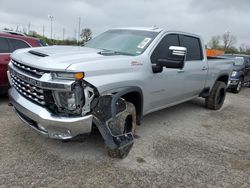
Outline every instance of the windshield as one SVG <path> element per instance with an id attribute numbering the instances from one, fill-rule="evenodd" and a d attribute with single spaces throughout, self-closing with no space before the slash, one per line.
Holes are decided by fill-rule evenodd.
<path id="1" fill-rule="evenodd" d="M 242 57 L 236 57 L 235 60 L 234 65 L 236 66 L 240 66 L 244 65 L 244 58 Z"/>
<path id="2" fill-rule="evenodd" d="M 104 50 L 110 51 L 114 52 L 128 55 L 139 55 L 144 52 L 153 40 L 158 34 L 158 32 L 145 31 L 131 30 L 110 30 L 106 32 L 105 32 L 91 40 L 86 43 L 85 46 L 86 47 Z"/>

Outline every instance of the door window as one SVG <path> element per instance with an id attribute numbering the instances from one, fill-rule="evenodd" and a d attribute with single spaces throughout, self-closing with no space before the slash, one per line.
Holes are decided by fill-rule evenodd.
<path id="1" fill-rule="evenodd" d="M 19 49 L 25 48 L 29 48 L 30 47 L 26 42 L 16 39 L 9 39 L 9 40 L 13 47 L 13 51 Z"/>
<path id="2" fill-rule="evenodd" d="M 0 53 L 10 53 L 11 51 L 8 41 L 6 38 L 1 38 L 0 36 Z"/>
<path id="3" fill-rule="evenodd" d="M 155 49 L 151 56 L 151 61 L 154 65 L 158 59 L 166 59 L 171 55 L 171 51 L 169 49 L 170 46 L 180 46 L 179 39 L 178 35 L 174 34 L 168 34 L 162 39 Z"/>
<path id="4" fill-rule="evenodd" d="M 200 39 L 198 38 L 184 35 L 180 35 L 180 46 L 188 48 L 187 49 L 187 53 L 186 60 L 189 61 L 201 60 L 203 59 L 203 55 L 201 46 Z"/>

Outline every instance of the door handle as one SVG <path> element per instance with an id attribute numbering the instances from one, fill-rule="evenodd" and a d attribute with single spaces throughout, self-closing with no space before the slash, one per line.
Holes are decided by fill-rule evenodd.
<path id="1" fill-rule="evenodd" d="M 208 69 L 207 67 L 203 67 L 202 70 L 204 70 L 204 71 Z"/>
<path id="2" fill-rule="evenodd" d="M 178 70 L 177 73 L 184 73 L 186 71 L 182 69 L 180 70 Z"/>

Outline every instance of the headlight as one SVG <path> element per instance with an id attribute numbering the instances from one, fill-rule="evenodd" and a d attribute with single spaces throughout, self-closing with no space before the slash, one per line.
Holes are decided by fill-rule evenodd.
<path id="1" fill-rule="evenodd" d="M 84 93 L 82 88 L 80 85 L 76 85 L 73 91 L 69 92 L 61 91 L 52 91 L 55 102 L 59 112 L 63 112 L 69 114 L 80 114 L 82 109 L 82 107 L 85 101 Z"/>
<path id="2" fill-rule="evenodd" d="M 52 73 L 52 77 L 55 79 L 64 79 L 69 80 L 67 79 L 72 80 L 79 80 L 83 79 L 85 75 L 84 74 L 83 72 L 75 73 L 61 73 L 57 72 L 59 73 Z"/>
<path id="3" fill-rule="evenodd" d="M 76 102 L 75 93 L 71 92 L 65 92 L 55 91 L 53 92 L 55 100 L 55 101 L 58 107 L 63 109 L 67 109 L 71 111 L 76 110 Z"/>
<path id="4" fill-rule="evenodd" d="M 237 71 L 233 71 L 231 75 L 233 77 L 235 77 L 237 75 Z"/>

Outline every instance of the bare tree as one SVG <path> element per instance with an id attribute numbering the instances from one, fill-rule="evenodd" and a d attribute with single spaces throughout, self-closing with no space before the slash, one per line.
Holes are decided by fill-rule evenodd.
<path id="1" fill-rule="evenodd" d="M 83 41 L 83 43 L 84 43 L 90 40 L 91 38 L 92 40 L 92 32 L 90 28 L 87 28 L 83 29 L 80 35 L 80 36 Z"/>
<path id="2" fill-rule="evenodd" d="M 239 48 L 239 52 L 241 53 L 245 53 L 247 51 L 248 47 L 246 44 L 242 43 Z"/>
<path id="3" fill-rule="evenodd" d="M 211 49 L 219 49 L 220 47 L 220 41 L 221 37 L 219 36 L 213 36 L 209 42 L 208 45 Z"/>
<path id="4" fill-rule="evenodd" d="M 233 48 L 233 47 L 237 42 L 237 40 L 235 36 L 230 34 L 230 32 L 227 32 L 222 35 L 223 47 L 224 51 L 226 51 L 232 48 Z"/>

